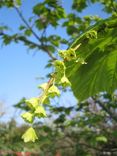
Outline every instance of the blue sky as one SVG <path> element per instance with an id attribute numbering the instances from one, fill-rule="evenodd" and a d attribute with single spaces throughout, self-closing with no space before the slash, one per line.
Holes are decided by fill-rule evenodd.
<path id="1" fill-rule="evenodd" d="M 44 68 L 48 60 L 48 57 L 45 53 L 39 52 L 34 56 L 33 57 L 33 53 L 35 51 L 28 51 L 26 47 L 21 43 L 17 44 L 11 43 L 13 44 L 11 44 L 7 46 L 1 46 L 0 49 L 0 99 L 4 104 L 4 108 L 6 113 L 4 117 L 5 122 L 6 121 L 11 117 L 12 117 L 15 111 L 14 110 L 12 106 L 12 105 L 16 103 L 23 97 L 27 97 L 27 98 L 38 95 L 38 92 L 37 85 L 41 83 L 42 81 L 36 79 L 36 77 L 45 76 L 48 72 L 48 70 Z M 0 24 L 3 23 L 10 26 L 11 28 L 11 32 L 9 33 L 15 32 L 17 31 L 18 25 L 22 23 L 15 10 L 11 9 L 2 8 L 0 11 Z M 101 11 L 101 8 L 99 4 L 94 5 L 96 6 L 91 6 L 84 11 L 83 12 L 80 16 L 89 15 L 98 15 L 104 18 L 108 15 Z M 23 5 L 21 8 L 26 18 L 30 16 L 31 14 L 31 7 L 38 2 L 40 1 L 38 0 L 30 0 L 30 4 L 28 0 L 23 0 Z M 69 0 L 63 0 L 63 4 L 67 12 L 70 12 L 70 5 L 71 1 Z M 49 33 L 58 33 L 62 35 L 66 36 L 65 30 L 58 30 L 58 31 L 51 29 L 50 28 Z M 2 43 L 0 40 L 0 44 Z"/>

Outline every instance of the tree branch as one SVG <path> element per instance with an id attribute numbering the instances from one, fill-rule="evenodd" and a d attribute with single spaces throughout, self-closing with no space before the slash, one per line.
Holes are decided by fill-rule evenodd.
<path id="1" fill-rule="evenodd" d="M 17 12 L 22 21 L 24 22 L 28 29 L 30 29 L 35 37 L 36 37 L 37 40 L 40 41 L 40 38 L 39 37 L 32 28 L 26 20 L 20 10 L 16 7 L 15 8 L 15 9 Z"/>
<path id="2" fill-rule="evenodd" d="M 108 113 L 108 114 L 113 120 L 117 122 L 117 116 L 114 115 L 116 114 L 114 114 L 105 106 L 104 105 L 101 101 L 97 100 L 96 101 L 103 110 L 107 113 Z"/>
<path id="3" fill-rule="evenodd" d="M 35 43 L 31 41 L 27 40 L 27 42 L 30 42 L 36 46 L 37 45 L 37 47 L 41 49 L 48 54 L 48 55 L 52 60 L 56 60 L 56 59 L 49 50 L 49 49 L 46 48 L 46 44 L 45 46 L 41 41 L 39 37 L 32 28 L 24 17 L 20 10 L 16 7 L 15 8 L 15 9 L 17 12 L 19 16 L 24 23 L 27 27 L 27 28 L 31 30 L 32 33 L 39 42 L 43 44 L 41 45 L 39 45 Z M 45 29 L 44 32 L 43 33 L 45 33 Z M 43 35 L 44 34 L 42 34 L 42 35 Z"/>
<path id="4" fill-rule="evenodd" d="M 16 35 L 16 37 L 11 40 L 14 41 L 20 41 L 24 43 L 26 45 L 30 47 L 31 46 L 35 46 L 33 47 L 37 48 L 41 50 L 43 50 L 43 52 L 47 53 L 49 57 L 53 60 L 57 60 L 56 59 L 46 47 L 46 45 L 44 45 L 40 44 L 40 45 L 28 39 L 24 36 L 22 36 L 18 35 L 20 36 Z M 4 33 L 3 31 L 1 34 L 0 32 L 0 36 L 4 36 L 5 35 L 12 38 L 12 36 Z"/>

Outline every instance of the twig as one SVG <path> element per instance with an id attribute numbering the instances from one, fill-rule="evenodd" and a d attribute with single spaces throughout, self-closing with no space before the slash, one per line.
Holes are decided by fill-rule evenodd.
<path id="1" fill-rule="evenodd" d="M 52 60 L 56 60 L 56 59 L 52 54 L 46 47 L 41 41 L 41 37 L 40 39 L 39 37 L 32 28 L 24 17 L 20 10 L 16 7 L 15 8 L 15 9 L 17 12 L 22 21 L 24 22 L 28 29 L 29 29 L 33 32 L 32 33 L 40 43 L 42 43 L 42 45 L 38 45 L 37 43 L 38 47 L 42 47 L 40 48 L 45 51 Z M 45 32 L 45 28 L 42 34 L 42 36 Z"/>
<path id="2" fill-rule="evenodd" d="M 98 103 L 101 108 L 107 113 L 108 113 L 108 114 L 113 120 L 117 122 L 117 116 L 114 115 L 116 114 L 114 114 L 105 106 L 104 105 L 101 101 L 97 100 L 96 99 L 96 103 Z"/>
<path id="3" fill-rule="evenodd" d="M 20 11 L 16 6 L 15 9 L 17 12 L 19 16 L 20 17 L 27 27 L 27 28 L 31 30 L 33 34 L 37 39 L 39 42 L 40 40 L 40 39 L 38 35 L 36 34 L 32 28 L 28 23 Z"/>

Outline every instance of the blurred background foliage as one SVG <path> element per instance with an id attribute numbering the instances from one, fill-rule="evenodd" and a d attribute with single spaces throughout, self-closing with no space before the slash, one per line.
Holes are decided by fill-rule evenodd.
<path id="1" fill-rule="evenodd" d="M 117 124 L 116 126 L 117 118 L 117 100 L 113 101 L 112 96 L 106 93 L 102 93 L 96 96 L 90 97 L 87 101 L 82 102 L 75 106 L 65 107 L 64 106 L 58 107 L 47 105 L 46 108 L 48 112 L 48 119 L 44 122 L 39 121 L 35 122 L 34 126 L 39 137 L 39 141 L 32 143 L 24 143 L 21 138 L 21 136 L 24 131 L 29 125 L 22 125 L 18 126 L 15 120 L 13 119 L 8 123 L 0 123 L 0 148 L 4 151 L 29 151 L 40 156 L 47 155 L 51 156 L 56 155 L 56 152 L 59 151 L 61 155 L 68 156 L 76 156 L 80 155 L 84 156 L 89 155 L 93 156 L 94 155 L 98 156 L 107 155 L 117 155 L 117 142 L 116 144 L 117 136 Z M 21 103 L 14 106 L 22 110 L 22 106 L 25 103 Z"/>

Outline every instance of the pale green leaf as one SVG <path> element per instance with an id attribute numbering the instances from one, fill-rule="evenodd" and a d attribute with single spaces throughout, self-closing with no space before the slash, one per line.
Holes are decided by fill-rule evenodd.
<path id="1" fill-rule="evenodd" d="M 101 142 L 105 142 L 106 143 L 107 142 L 107 138 L 104 136 L 98 136 L 97 138 L 96 136 L 96 141 Z"/>

